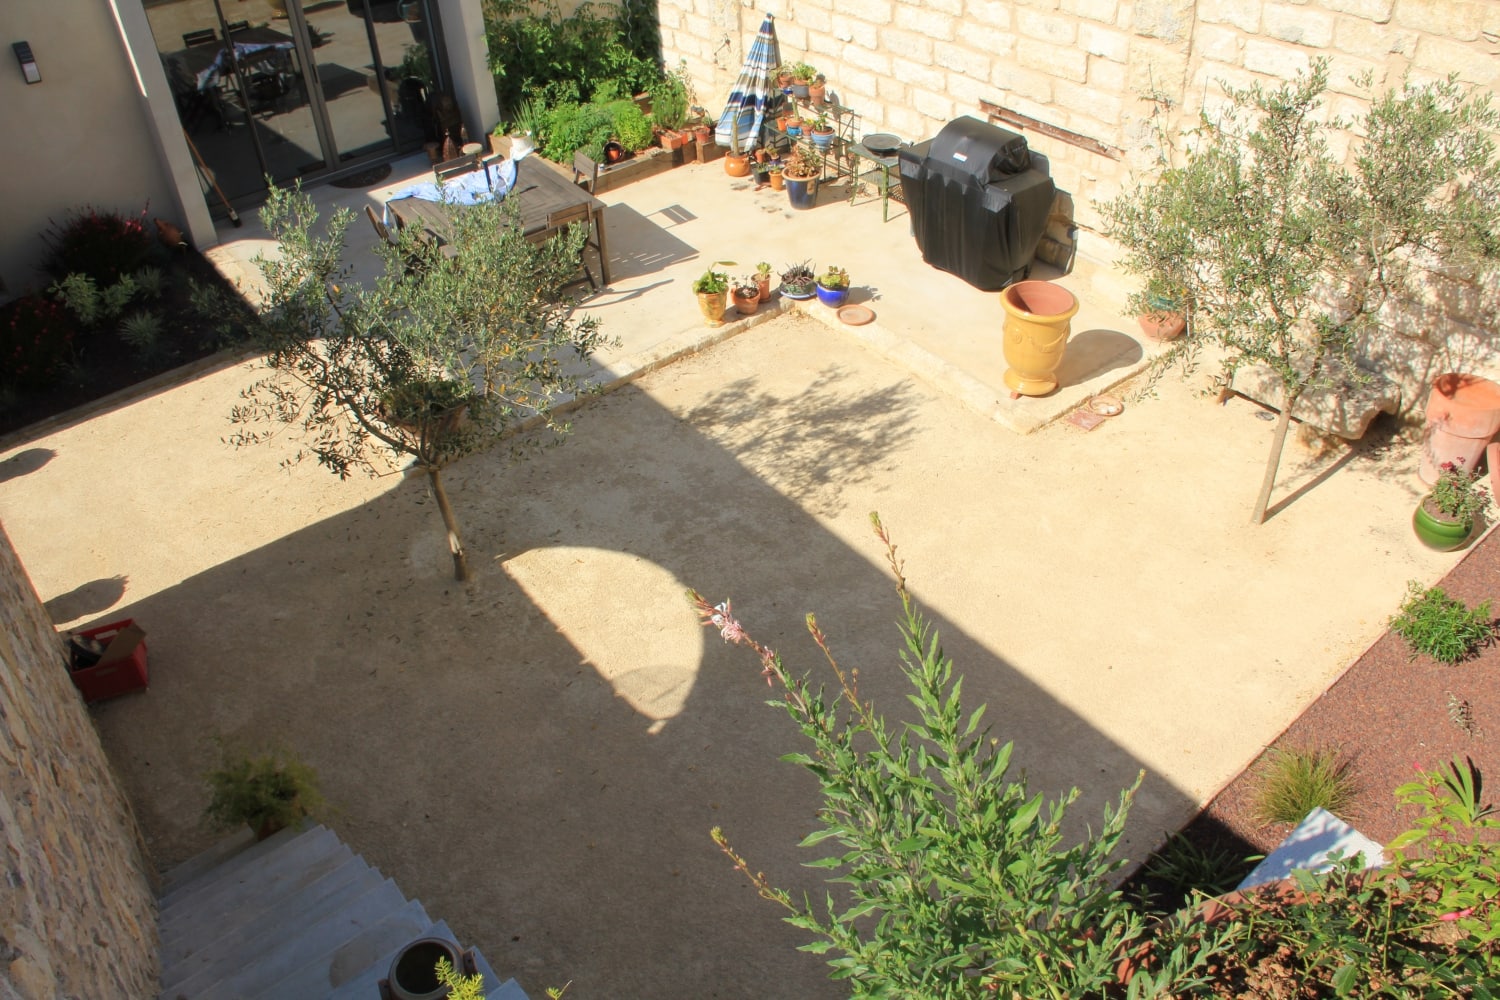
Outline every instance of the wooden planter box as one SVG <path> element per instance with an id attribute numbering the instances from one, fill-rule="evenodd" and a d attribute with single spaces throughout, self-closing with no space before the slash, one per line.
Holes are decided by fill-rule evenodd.
<path id="1" fill-rule="evenodd" d="M 679 149 L 670 151 L 655 147 L 639 152 L 629 159 L 613 165 L 600 165 L 595 194 L 599 194 L 657 174 L 685 162 L 684 154 L 689 148 L 685 146 Z"/>

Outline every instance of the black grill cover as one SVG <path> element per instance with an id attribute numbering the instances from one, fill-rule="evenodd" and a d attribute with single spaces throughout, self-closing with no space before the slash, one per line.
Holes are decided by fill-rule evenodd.
<path id="1" fill-rule="evenodd" d="M 997 291 L 1026 275 L 1046 225 L 1055 193 L 1054 181 L 1042 171 L 1030 169 L 1031 158 L 1023 136 L 972 118 L 961 118 L 947 124 L 933 140 L 900 150 L 899 163 L 902 192 L 910 213 L 914 237 L 926 262 L 958 276 L 980 290 Z"/>

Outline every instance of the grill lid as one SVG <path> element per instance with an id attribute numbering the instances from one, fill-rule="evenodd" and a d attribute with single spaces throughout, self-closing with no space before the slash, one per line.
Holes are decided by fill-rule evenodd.
<path id="1" fill-rule="evenodd" d="M 962 117 L 949 122 L 932 141 L 927 163 L 952 177 L 969 176 L 986 183 L 1011 177 L 1030 168 L 1030 157 L 1025 138 L 1016 133 L 970 117 Z"/>

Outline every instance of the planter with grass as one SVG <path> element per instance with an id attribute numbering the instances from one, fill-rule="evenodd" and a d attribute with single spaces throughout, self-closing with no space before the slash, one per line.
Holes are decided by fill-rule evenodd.
<path id="1" fill-rule="evenodd" d="M 1356 793 L 1351 761 L 1340 751 L 1327 748 L 1292 750 L 1272 748 L 1263 759 L 1258 773 L 1260 782 L 1256 798 L 1256 809 L 1259 820 L 1268 824 L 1288 824 L 1294 826 L 1316 807 L 1338 816 L 1346 810 Z"/>

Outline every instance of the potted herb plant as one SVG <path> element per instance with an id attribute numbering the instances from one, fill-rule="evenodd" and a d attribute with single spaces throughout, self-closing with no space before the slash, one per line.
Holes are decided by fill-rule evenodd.
<path id="1" fill-rule="evenodd" d="M 812 298 L 816 293 L 816 274 L 810 262 L 805 261 L 797 264 L 789 264 L 780 275 L 781 291 L 788 298 L 803 300 Z"/>
<path id="2" fill-rule="evenodd" d="M 760 302 L 770 301 L 771 293 L 770 285 L 772 265 L 765 260 L 757 264 L 754 279 L 758 289 L 758 298 Z"/>
<path id="3" fill-rule="evenodd" d="M 821 108 L 826 105 L 826 79 L 824 74 L 816 73 L 809 82 L 808 95 L 810 103 L 815 107 Z"/>
<path id="4" fill-rule="evenodd" d="M 814 207 L 817 199 L 818 179 L 822 164 L 817 155 L 807 147 L 798 145 L 794 148 L 783 165 L 784 186 L 788 193 L 792 209 L 806 210 Z"/>
<path id="5" fill-rule="evenodd" d="M 826 116 L 820 115 L 814 121 L 810 130 L 812 142 L 819 153 L 826 154 L 832 146 L 834 131 Z"/>
<path id="6" fill-rule="evenodd" d="M 1436 481 L 1418 505 L 1413 516 L 1413 528 L 1419 539 L 1428 547 L 1438 551 L 1450 551 L 1466 545 L 1489 507 L 1491 499 L 1488 489 L 1479 484 L 1479 475 L 1464 468 L 1464 462 L 1462 457 L 1455 462 L 1444 463 Z"/>
<path id="7" fill-rule="evenodd" d="M 719 326 L 723 324 L 727 303 L 730 281 L 728 273 L 715 269 L 733 265 L 734 261 L 715 261 L 693 284 L 693 291 L 697 297 L 700 309 L 708 325 Z"/>
<path id="8" fill-rule="evenodd" d="M 831 307 L 839 307 L 846 303 L 850 293 L 848 273 L 845 269 L 831 265 L 816 279 L 816 293 L 820 302 Z"/>
<path id="9" fill-rule="evenodd" d="M 791 70 L 793 79 L 791 85 L 793 97 L 800 100 L 808 100 L 810 95 L 810 86 L 812 82 L 818 75 L 815 68 L 804 62 L 792 63 Z"/>
<path id="10" fill-rule="evenodd" d="M 736 281 L 731 290 L 731 298 L 738 313 L 744 316 L 749 316 L 755 314 L 761 300 L 760 295 L 760 288 L 754 275 L 746 275 Z"/>

